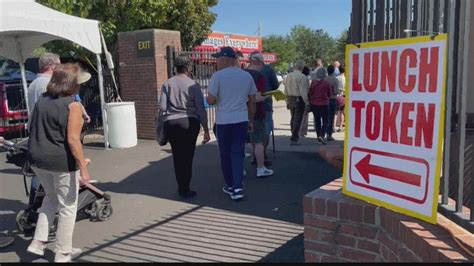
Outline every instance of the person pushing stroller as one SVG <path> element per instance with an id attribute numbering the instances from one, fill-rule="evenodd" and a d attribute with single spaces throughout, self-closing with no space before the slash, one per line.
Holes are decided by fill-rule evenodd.
<path id="1" fill-rule="evenodd" d="M 49 233 L 49 229 L 58 211 L 58 221 L 56 239 L 55 262 L 69 262 L 81 253 L 80 249 L 72 248 L 72 239 L 76 217 L 79 182 L 86 184 L 90 181 L 90 176 L 80 140 L 80 134 L 84 122 L 81 103 L 74 102 L 73 95 L 78 94 L 80 84 L 90 80 L 90 74 L 82 71 L 75 63 L 56 66 L 46 92 L 37 101 L 34 108 L 29 126 L 30 138 L 29 137 L 27 159 L 44 188 L 46 194 L 42 206 L 38 211 L 38 219 L 34 238 L 27 251 L 43 257 Z"/>

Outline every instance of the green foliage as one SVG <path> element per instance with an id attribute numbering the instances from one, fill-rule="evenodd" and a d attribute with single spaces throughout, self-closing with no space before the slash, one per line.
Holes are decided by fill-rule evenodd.
<path id="1" fill-rule="evenodd" d="M 294 42 L 287 36 L 270 35 L 270 36 L 262 38 L 263 48 L 264 51 L 269 52 L 276 53 L 278 60 L 276 64 L 275 62 L 274 68 L 279 71 L 287 71 L 290 66 L 290 63 L 296 61 L 296 52 Z"/>
<path id="2" fill-rule="evenodd" d="M 347 31 L 343 32 L 340 37 L 336 39 L 331 37 L 328 33 L 321 29 L 317 29 L 315 30 L 302 25 L 295 25 L 292 29 L 289 35 L 285 36 L 275 35 L 271 35 L 262 39 L 264 51 L 276 53 L 278 57 L 278 61 L 275 65 L 275 68 L 281 71 L 287 71 L 289 66 L 293 64 L 297 60 L 301 59 L 305 61 L 308 66 L 313 67 L 316 59 L 321 58 L 325 65 L 330 64 L 334 61 L 337 60 L 344 63 L 345 46 L 347 38 Z"/>
<path id="3" fill-rule="evenodd" d="M 211 31 L 210 27 L 214 22 L 217 15 L 209 11 L 210 7 L 217 5 L 218 0 L 59 0 L 38 0 L 39 3 L 65 13 L 85 18 L 94 19 L 101 22 L 101 28 L 108 47 L 112 54 L 116 54 L 117 44 L 117 36 L 118 32 L 155 28 L 173 30 L 181 31 L 182 46 L 186 48 L 190 48 L 201 43 Z M 88 52 L 81 48 L 68 42 L 60 41 L 48 45 L 47 49 L 61 54 L 70 56 L 71 51 L 75 57 L 88 56 Z"/>

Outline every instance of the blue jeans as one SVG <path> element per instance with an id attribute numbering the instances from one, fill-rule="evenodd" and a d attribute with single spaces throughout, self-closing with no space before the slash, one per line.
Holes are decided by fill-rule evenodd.
<path id="1" fill-rule="evenodd" d="M 331 137 L 334 130 L 333 125 L 334 127 L 334 121 L 337 108 L 337 99 L 329 99 L 329 101 L 328 124 L 326 129 L 327 131 L 327 136 Z"/>
<path id="2" fill-rule="evenodd" d="M 219 123 L 216 128 L 222 170 L 227 186 L 236 189 L 242 188 L 243 168 L 245 153 L 245 143 L 247 135 L 248 126 L 248 122 L 242 122 L 242 123 L 219 125 Z"/>

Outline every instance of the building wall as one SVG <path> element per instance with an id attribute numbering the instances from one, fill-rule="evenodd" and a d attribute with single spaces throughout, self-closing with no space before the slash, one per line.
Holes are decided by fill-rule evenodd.
<path id="1" fill-rule="evenodd" d="M 151 29 L 145 30 L 119 33 L 118 40 L 119 68 L 121 95 L 123 101 L 128 101 L 135 102 L 136 115 L 137 121 L 137 132 L 138 138 L 145 139 L 156 139 L 156 127 L 155 122 L 158 112 L 158 99 L 163 82 L 168 78 L 167 71 L 166 46 L 173 46 L 179 49 L 181 45 L 180 38 L 180 32 L 174 31 Z M 151 49 L 151 54 L 139 54 L 139 50 L 144 46 Z M 143 44 L 143 36 L 149 36 L 150 46 Z"/>

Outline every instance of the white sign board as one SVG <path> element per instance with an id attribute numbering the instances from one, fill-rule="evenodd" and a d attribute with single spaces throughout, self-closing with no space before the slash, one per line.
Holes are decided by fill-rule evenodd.
<path id="1" fill-rule="evenodd" d="M 447 35 L 438 35 L 433 40 L 430 36 L 359 44 L 360 46 L 348 45 L 346 51 L 347 72 L 346 77 L 346 132 L 343 193 L 432 223 L 436 222 L 440 172 L 441 168 L 445 102 L 445 78 Z"/>

